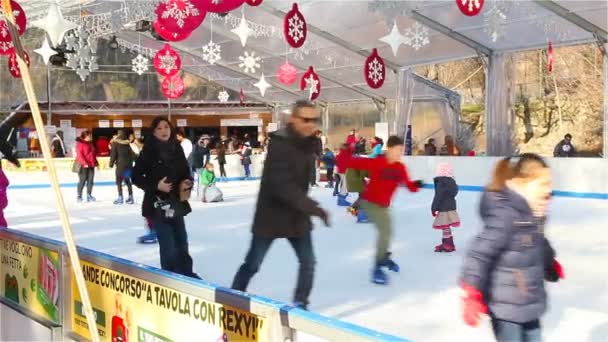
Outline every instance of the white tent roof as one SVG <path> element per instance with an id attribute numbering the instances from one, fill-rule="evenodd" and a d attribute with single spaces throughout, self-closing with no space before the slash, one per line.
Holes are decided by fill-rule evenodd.
<path id="1" fill-rule="evenodd" d="M 461 59 L 485 54 L 544 48 L 550 40 L 554 46 L 577 44 L 597 41 L 605 43 L 607 38 L 608 4 L 607 0 L 581 1 L 485 1 L 483 12 L 474 18 L 462 15 L 453 0 L 437 1 L 359 1 L 355 0 L 329 1 L 299 1 L 299 6 L 307 21 L 308 29 L 307 43 L 297 51 L 288 49 L 283 36 L 283 16 L 292 6 L 293 1 L 265 0 L 260 7 L 243 6 L 222 19 L 208 15 L 203 24 L 187 40 L 170 44 L 181 52 L 187 70 L 233 89 L 242 88 L 247 96 L 270 103 L 288 103 L 304 96 L 299 87 L 299 82 L 290 86 L 281 85 L 276 78 L 277 69 L 286 59 L 303 73 L 311 64 L 321 77 L 322 89 L 320 100 L 327 102 L 343 102 L 394 99 L 396 95 L 396 71 L 409 66 Z M 395 21 L 403 34 L 417 22 L 429 28 L 428 43 L 417 49 L 402 44 L 396 57 L 389 46 L 379 40 L 390 32 Z M 373 48 L 377 48 L 389 68 L 384 86 L 375 91 L 366 85 L 363 73 L 363 62 Z M 146 1 L 116 1 L 94 0 L 83 5 L 89 13 L 97 14 L 114 11 L 126 5 L 130 11 Z M 238 37 L 229 31 L 240 21 L 242 12 L 251 25 L 255 25 L 267 34 L 250 38 L 243 49 Z M 222 46 L 222 60 L 214 66 L 208 65 L 202 60 L 202 46 L 211 39 L 211 22 L 213 22 L 213 40 Z M 239 70 L 239 58 L 245 51 L 254 53 L 262 58 L 261 69 L 251 75 Z M 451 91 L 427 82 L 416 82 L 414 97 L 445 97 Z M 504 16 L 504 23 L 499 28 L 502 34 L 494 42 L 491 38 L 489 16 L 492 9 L 498 9 Z M 22 0 L 30 18 L 43 15 L 47 5 L 39 0 Z M 262 71 L 272 86 L 263 99 L 253 85 L 259 78 Z M 160 49 L 164 43 L 155 40 L 149 35 L 141 35 L 142 45 L 152 49 Z M 117 34 L 122 39 L 137 43 L 140 37 L 137 32 L 125 30 Z M 80 2 L 72 0 L 60 1 L 65 13 Z"/>

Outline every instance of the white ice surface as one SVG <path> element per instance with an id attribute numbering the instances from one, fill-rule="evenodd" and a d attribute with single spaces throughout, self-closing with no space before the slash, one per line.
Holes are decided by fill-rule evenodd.
<path id="1" fill-rule="evenodd" d="M 449 255 L 432 253 L 434 246 L 440 242 L 440 232 L 431 229 L 430 203 L 433 193 L 427 189 L 416 195 L 400 190 L 395 199 L 392 210 L 394 233 L 392 252 L 402 271 L 398 274 L 391 273 L 389 286 L 380 286 L 370 283 L 370 274 L 376 234 L 371 224 L 355 224 L 354 219 L 341 207 L 337 207 L 329 189 L 320 188 L 312 191 L 313 197 L 331 211 L 333 226 L 328 229 L 315 220 L 314 244 L 317 261 L 317 269 L 310 309 L 330 316 L 417 341 L 492 341 L 488 320 L 478 328 L 471 328 L 462 323 L 460 293 L 457 283 L 463 256 L 467 243 L 481 227 L 477 213 L 479 193 L 462 192 L 457 199 L 463 226 L 454 230 L 457 252 Z M 550 309 L 542 320 L 545 341 L 608 341 L 608 201 L 556 198 L 553 203 L 547 232 L 565 269 L 567 279 L 557 284 L 548 284 Z M 250 242 L 250 230 L 258 186 L 258 182 L 236 182 L 220 185 L 226 201 L 218 204 L 193 203 L 193 212 L 186 220 L 189 233 L 190 247 L 197 273 L 213 283 L 229 286 L 236 270 L 242 261 Z M 116 195 L 115 187 L 95 187 L 94 194 L 99 202 L 79 204 L 75 202 L 75 188 L 63 188 L 68 207 L 78 245 L 154 266 L 160 265 L 157 245 L 137 245 L 134 240 L 145 231 L 139 204 L 118 206 L 111 204 Z M 62 240 L 62 233 L 50 189 L 20 190 L 9 190 L 9 207 L 4 211 L 11 228 Z M 287 302 L 291 300 L 298 265 L 297 260 L 286 241 L 278 240 L 272 247 L 249 289 L 253 293 Z M 44 174 L 9 174 L 12 184 L 44 183 L 48 180 Z M 73 173 L 61 174 L 62 182 L 73 182 Z M 98 175 L 97 180 L 111 180 L 113 175 L 107 172 Z M 136 201 L 140 202 L 142 193 L 136 190 Z"/>

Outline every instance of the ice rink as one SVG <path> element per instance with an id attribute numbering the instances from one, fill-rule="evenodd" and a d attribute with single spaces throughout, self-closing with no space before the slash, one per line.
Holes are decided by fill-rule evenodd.
<path id="1" fill-rule="evenodd" d="M 415 195 L 401 189 L 393 202 L 394 242 L 392 248 L 395 260 L 402 267 L 399 274 L 391 273 L 389 286 L 374 285 L 369 281 L 376 234 L 372 224 L 359 224 L 341 207 L 337 207 L 329 189 L 317 188 L 312 190 L 312 196 L 331 212 L 332 228 L 326 228 L 317 220 L 314 235 L 317 270 L 310 310 L 417 341 L 492 341 L 488 320 L 478 328 L 469 328 L 461 319 L 460 291 L 457 283 L 463 256 L 468 242 L 481 227 L 477 213 L 479 192 L 462 192 L 458 197 L 458 210 L 464 226 L 454 230 L 457 252 L 450 254 L 433 253 L 434 246 L 441 242 L 440 232 L 431 229 L 430 203 L 434 192 L 426 189 Z M 608 341 L 608 201 L 585 199 L 554 198 L 547 233 L 565 269 L 566 279 L 556 284 L 548 284 L 550 309 L 542 320 L 545 341 Z M 219 185 L 224 192 L 225 202 L 216 204 L 193 203 L 193 212 L 186 218 L 191 252 L 197 273 L 210 282 L 229 287 L 235 272 L 242 261 L 250 241 L 250 227 L 257 195 L 258 181 L 224 183 Z M 140 214 L 141 191 L 136 190 L 137 205 L 112 205 L 116 195 L 115 186 L 97 186 L 94 191 L 97 203 L 76 203 L 76 189 L 68 186 L 62 189 L 68 205 L 77 243 L 82 246 L 153 266 L 159 266 L 158 245 L 137 245 L 135 239 L 144 232 L 144 222 Z M 9 189 L 9 206 L 5 211 L 10 227 L 55 239 L 63 239 L 51 189 Z M 271 248 L 260 271 L 251 284 L 250 292 L 290 303 L 298 266 L 296 257 L 286 241 L 279 240 Z M 12 185 L 49 183 L 44 174 L 9 174 Z M 106 171 L 97 176 L 97 181 L 112 180 L 113 172 Z M 75 182 L 75 174 L 61 174 L 61 182 Z"/>

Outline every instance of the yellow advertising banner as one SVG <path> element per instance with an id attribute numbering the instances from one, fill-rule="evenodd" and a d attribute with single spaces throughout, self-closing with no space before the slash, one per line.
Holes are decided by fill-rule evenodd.
<path id="1" fill-rule="evenodd" d="M 267 341 L 268 328 L 264 318 L 250 313 L 199 298 L 179 291 L 146 281 L 84 261 L 82 261 L 83 272 L 96 319 L 100 341 L 117 342 L 172 342 L 187 341 L 216 342 L 239 341 L 247 342 L 254 341 Z M 90 340 L 87 322 L 82 309 L 82 305 L 75 280 L 72 274 L 72 332 Z"/>
<path id="2" fill-rule="evenodd" d="M 10 239 L 2 238 L 0 242 L 0 256 L 1 262 L 0 273 L 4 279 L 0 283 L 0 292 L 2 297 L 30 311 L 39 316 L 56 323 L 60 323 L 60 315 L 59 304 L 61 299 L 60 282 L 60 262 L 58 253 Z"/>

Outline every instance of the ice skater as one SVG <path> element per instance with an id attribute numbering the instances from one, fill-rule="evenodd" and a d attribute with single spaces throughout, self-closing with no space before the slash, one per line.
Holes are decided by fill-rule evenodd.
<path id="1" fill-rule="evenodd" d="M 455 251 L 455 247 L 451 228 L 460 227 L 460 219 L 457 210 L 456 197 L 458 193 L 458 186 L 454 180 L 453 169 L 451 165 L 445 162 L 438 164 L 436 175 L 434 179 L 435 194 L 432 203 L 431 210 L 433 217 L 435 217 L 433 224 L 434 229 L 442 230 L 442 243 L 435 247 L 435 252 L 445 252 L 449 253 Z"/>
<path id="2" fill-rule="evenodd" d="M 518 161 L 513 166 L 508 158 L 499 162 L 494 172 L 493 179 L 482 195 L 480 211 L 485 228 L 473 241 L 465 258 L 461 280 L 461 285 L 465 292 L 463 317 L 465 322 L 472 326 L 477 326 L 481 314 L 489 313 L 494 334 L 498 342 L 541 341 L 540 317 L 545 312 L 547 305 L 547 293 L 544 286 L 544 280 L 555 281 L 564 277 L 562 268 L 555 258 L 555 253 L 544 235 L 543 226 L 546 211 L 551 195 L 551 173 L 545 161 L 537 155 L 527 153 L 520 156 Z"/>
<path id="3" fill-rule="evenodd" d="M 411 181 L 405 166 L 401 161 L 401 157 L 404 153 L 404 143 L 402 139 L 396 136 L 392 136 L 388 139 L 385 154 L 374 158 L 363 158 L 353 157 L 348 163 L 348 168 L 368 171 L 369 181 L 362 194 L 361 206 L 375 225 L 378 232 L 375 260 L 372 273 L 372 281 L 377 284 L 387 284 L 388 278 L 383 269 L 385 267 L 394 272 L 399 272 L 399 266 L 391 258 L 389 250 L 392 234 L 392 229 L 389 210 L 391 200 L 398 186 L 403 183 L 411 192 L 417 192 L 422 185 L 422 181 Z"/>
<path id="4" fill-rule="evenodd" d="M 116 137 L 111 144 L 111 153 L 109 166 L 112 168 L 116 165 L 115 175 L 115 179 L 118 192 L 118 198 L 113 202 L 116 206 L 124 203 L 122 183 L 124 182 L 127 186 L 128 193 L 127 204 L 134 204 L 133 192 L 131 179 L 133 166 L 136 156 L 131 147 L 128 138 L 127 132 L 125 130 L 119 129 Z"/>
<path id="5" fill-rule="evenodd" d="M 0 228 L 6 228 L 8 225 L 4 215 L 4 210 L 8 206 L 8 202 L 7 189 L 10 183 L 3 170 L 0 162 Z M 7 142 L 0 139 L 0 151 L 5 159 L 12 163 L 15 167 L 20 168 L 20 163 L 13 151 L 13 147 Z"/>
<path id="6" fill-rule="evenodd" d="M 268 250 L 276 238 L 287 238 L 299 259 L 299 272 L 294 297 L 294 306 L 306 309 L 309 303 L 309 296 L 312 290 L 315 264 L 311 233 L 312 228 L 311 215 L 321 218 L 328 227 L 329 223 L 328 214 L 313 200 L 308 195 L 310 183 L 310 171 L 315 161 L 314 150 L 317 145 L 313 136 L 321 116 L 315 105 L 307 101 L 298 101 L 294 106 L 287 127 L 276 132 L 272 133 L 267 155 L 264 165 L 252 231 L 251 245 L 243 263 L 237 271 L 232 284 L 233 289 L 246 291 L 250 280 L 258 271 Z"/>

